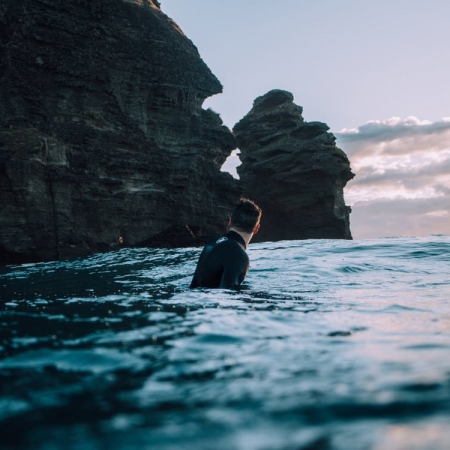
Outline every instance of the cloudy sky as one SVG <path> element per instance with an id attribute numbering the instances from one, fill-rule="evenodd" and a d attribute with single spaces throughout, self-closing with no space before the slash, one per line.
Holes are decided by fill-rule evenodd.
<path id="1" fill-rule="evenodd" d="M 207 100 L 203 107 L 210 107 L 220 114 L 225 124 L 231 128 L 250 110 L 254 99 L 275 87 L 293 92 L 296 104 L 303 106 L 305 120 L 326 122 L 337 139 L 338 146 L 349 156 L 355 177 L 345 189 L 346 203 L 352 206 L 351 229 L 355 239 L 395 236 L 416 236 L 450 232 L 450 0 L 160 0 L 162 10 L 176 22 L 197 47 L 203 59 L 224 86 L 224 92 Z M 230 170 L 237 160 L 235 156 L 228 166 Z"/>

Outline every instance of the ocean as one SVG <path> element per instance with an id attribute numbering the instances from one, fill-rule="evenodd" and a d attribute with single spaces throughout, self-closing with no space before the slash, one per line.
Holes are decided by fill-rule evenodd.
<path id="1" fill-rule="evenodd" d="M 425 237 L 346 241 L 340 240 L 314 240 L 255 243 L 248 247 L 251 269 L 240 291 L 188 289 L 200 249 L 126 249 L 73 260 L 0 267 L 0 449 L 38 449 L 303 450 L 431 450 L 450 449 L 450 236 L 435 235 Z"/>

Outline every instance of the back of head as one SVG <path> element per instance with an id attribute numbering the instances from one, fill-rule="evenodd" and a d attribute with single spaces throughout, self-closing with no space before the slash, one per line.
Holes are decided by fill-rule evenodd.
<path id="1" fill-rule="evenodd" d="M 233 227 L 240 231 L 248 233 L 252 233 L 255 227 L 259 222 L 262 214 L 262 210 L 252 201 L 243 197 L 239 202 L 232 214 L 231 218 L 232 226 Z"/>

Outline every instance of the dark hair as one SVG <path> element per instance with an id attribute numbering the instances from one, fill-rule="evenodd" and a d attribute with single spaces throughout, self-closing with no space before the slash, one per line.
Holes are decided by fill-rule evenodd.
<path id="1" fill-rule="evenodd" d="M 254 202 L 250 200 L 245 198 L 241 198 L 238 204 L 232 214 L 231 218 L 232 226 L 239 230 L 243 232 L 251 233 L 259 222 L 261 218 L 262 211 Z"/>

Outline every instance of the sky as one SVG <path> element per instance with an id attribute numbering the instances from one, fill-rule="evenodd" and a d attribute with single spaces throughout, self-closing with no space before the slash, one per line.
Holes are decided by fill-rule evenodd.
<path id="1" fill-rule="evenodd" d="M 366 239 L 392 236 L 420 236 L 434 234 L 450 234 L 450 0 L 160 0 L 162 11 L 174 20 L 198 49 L 201 57 L 223 85 L 223 92 L 206 100 L 203 107 L 215 110 L 230 129 L 249 112 L 255 99 L 272 89 L 284 89 L 293 93 L 295 103 L 302 106 L 305 120 L 325 122 L 337 139 L 337 145 L 348 155 L 355 177 L 344 190 L 346 203 L 352 207 L 350 226 L 354 239 Z M 234 153 L 224 168 L 236 176 L 235 167 L 240 162 Z"/>

